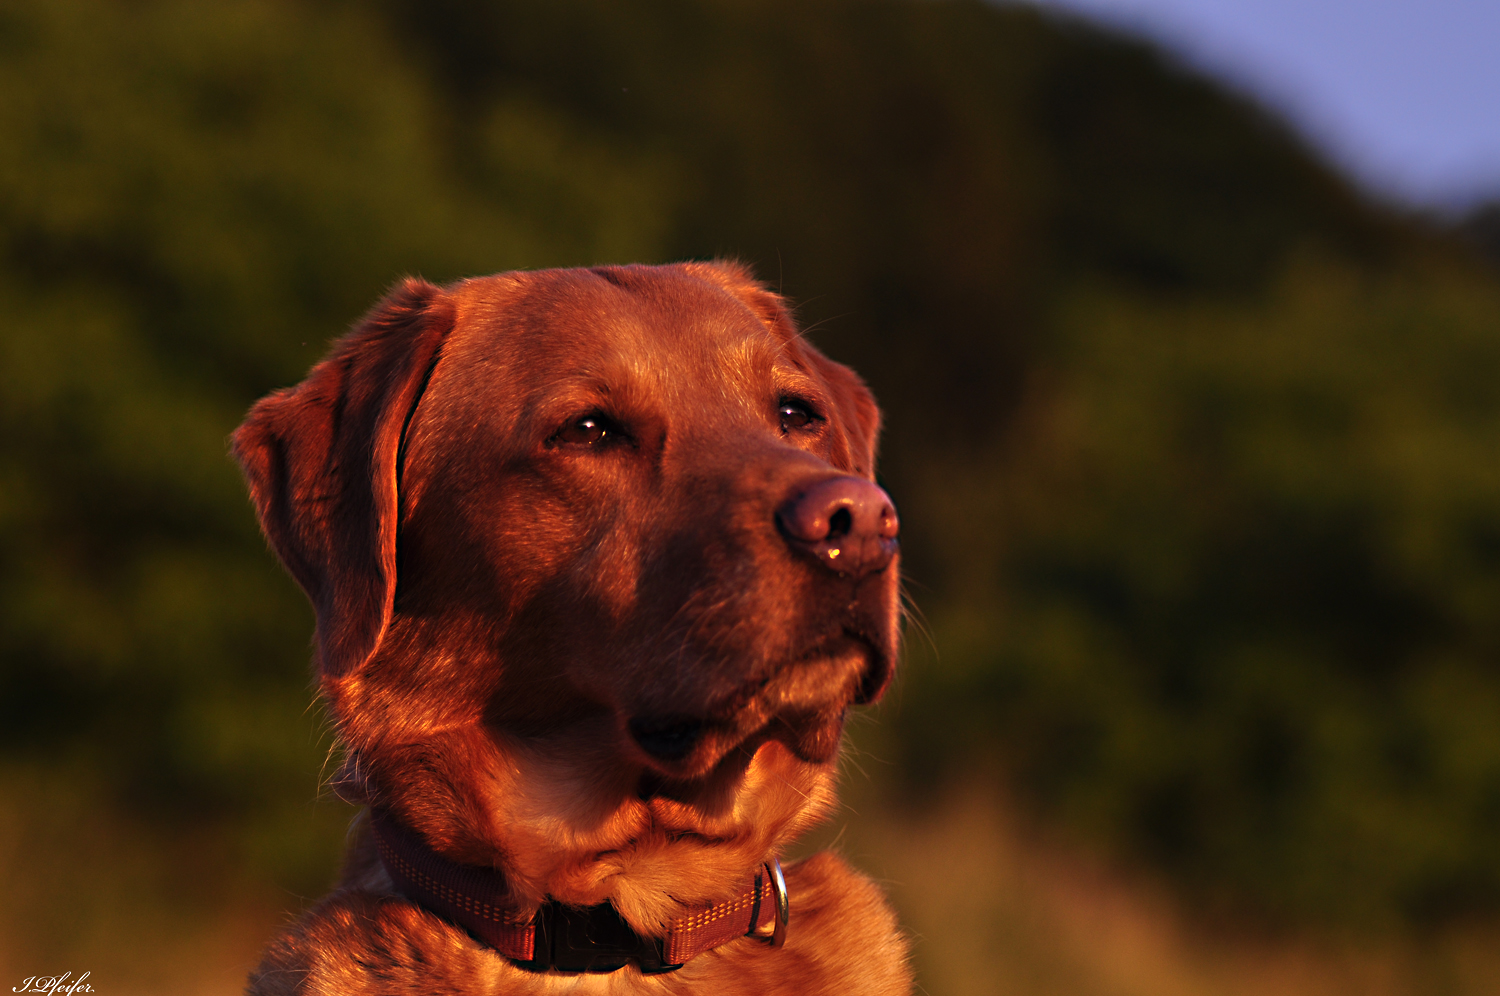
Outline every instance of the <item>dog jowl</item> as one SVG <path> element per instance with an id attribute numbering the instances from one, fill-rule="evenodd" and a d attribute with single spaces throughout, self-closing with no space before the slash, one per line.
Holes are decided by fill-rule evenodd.
<path id="1" fill-rule="evenodd" d="M 802 340 L 784 303 L 737 265 L 723 262 L 509 273 L 439 288 L 413 279 L 398 286 L 297 385 L 259 401 L 232 440 L 267 538 L 316 608 L 318 680 L 346 755 L 338 789 L 365 806 L 339 887 L 273 943 L 250 985 L 251 993 L 543 993 L 570 986 L 624 993 L 906 993 L 905 944 L 878 889 L 830 853 L 780 867 L 782 849 L 833 807 L 836 753 L 848 709 L 877 699 L 890 681 L 898 650 L 898 517 L 873 477 L 879 410 L 859 378 Z"/>

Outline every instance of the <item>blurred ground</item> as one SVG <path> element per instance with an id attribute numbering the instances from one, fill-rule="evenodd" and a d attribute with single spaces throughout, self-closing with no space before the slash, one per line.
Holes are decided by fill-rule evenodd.
<path id="1" fill-rule="evenodd" d="M 854 823 L 846 847 L 860 854 L 866 868 L 884 877 L 913 936 L 923 991 L 952 996 L 1352 996 L 1406 996 L 1420 993 L 1483 994 L 1500 987 L 1500 934 L 1493 929 L 1436 937 L 1423 945 L 1363 945 L 1326 939 L 1253 939 L 1223 929 L 1213 930 L 1185 915 L 1161 883 L 1114 874 L 1080 852 L 1063 851 L 1031 829 L 1022 829 L 1011 811 L 978 785 L 960 790 L 931 811 Z"/>
<path id="2" fill-rule="evenodd" d="M 835 846 L 885 885 L 912 939 L 920 993 L 945 996 L 1486 996 L 1500 990 L 1500 931 L 1492 926 L 1451 929 L 1421 938 L 1376 943 L 1332 936 L 1257 937 L 1185 914 L 1164 883 L 1111 870 L 1082 850 L 1062 848 L 1044 828 L 1024 825 L 985 783 L 960 786 L 924 812 L 889 811 L 862 777 L 855 774 L 847 811 L 798 851 Z M 71 841 L 68 856 L 54 853 L 61 840 L 28 839 L 15 819 L 0 828 L 0 888 L 9 899 L 0 920 L 0 979 L 63 971 L 90 971 L 96 991 L 117 996 L 226 996 L 240 991 L 262 945 L 302 900 L 252 882 L 220 883 L 212 894 L 162 895 L 161 886 L 183 872 L 141 865 L 142 843 L 97 825 Z"/>

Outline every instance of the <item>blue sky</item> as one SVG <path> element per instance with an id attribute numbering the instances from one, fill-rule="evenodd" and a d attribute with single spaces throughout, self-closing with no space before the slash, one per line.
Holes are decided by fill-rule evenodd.
<path id="1" fill-rule="evenodd" d="M 1158 40 L 1189 64 L 1206 70 L 1285 114 L 1326 155 L 1372 190 L 1394 200 L 1418 206 L 1460 209 L 1486 197 L 1500 197 L 1500 0 L 1037 0 L 1041 5 L 1080 14 Z"/>

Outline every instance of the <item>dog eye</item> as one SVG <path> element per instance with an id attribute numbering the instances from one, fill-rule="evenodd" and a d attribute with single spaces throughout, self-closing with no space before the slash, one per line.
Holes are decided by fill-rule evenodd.
<path id="1" fill-rule="evenodd" d="M 795 399 L 785 399 L 779 405 L 780 426 L 783 433 L 806 428 L 821 420 L 819 416 L 815 414 L 810 405 Z"/>
<path id="2" fill-rule="evenodd" d="M 578 419 L 559 431 L 548 441 L 550 445 L 561 445 L 575 447 L 593 447 L 602 443 L 617 431 L 613 423 L 600 414 L 592 414 Z"/>

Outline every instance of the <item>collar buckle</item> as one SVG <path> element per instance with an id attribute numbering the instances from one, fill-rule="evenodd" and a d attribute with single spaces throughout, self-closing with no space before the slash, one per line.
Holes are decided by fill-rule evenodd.
<path id="1" fill-rule="evenodd" d="M 624 967 L 627 962 L 634 962 L 642 974 L 656 974 L 674 971 L 682 966 L 665 962 L 662 940 L 638 935 L 609 903 L 588 907 L 577 907 L 551 901 L 539 908 L 533 923 L 535 927 L 534 957 L 526 961 L 512 959 L 513 963 L 525 969 L 541 972 L 550 970 L 574 973 L 609 973 Z"/>

